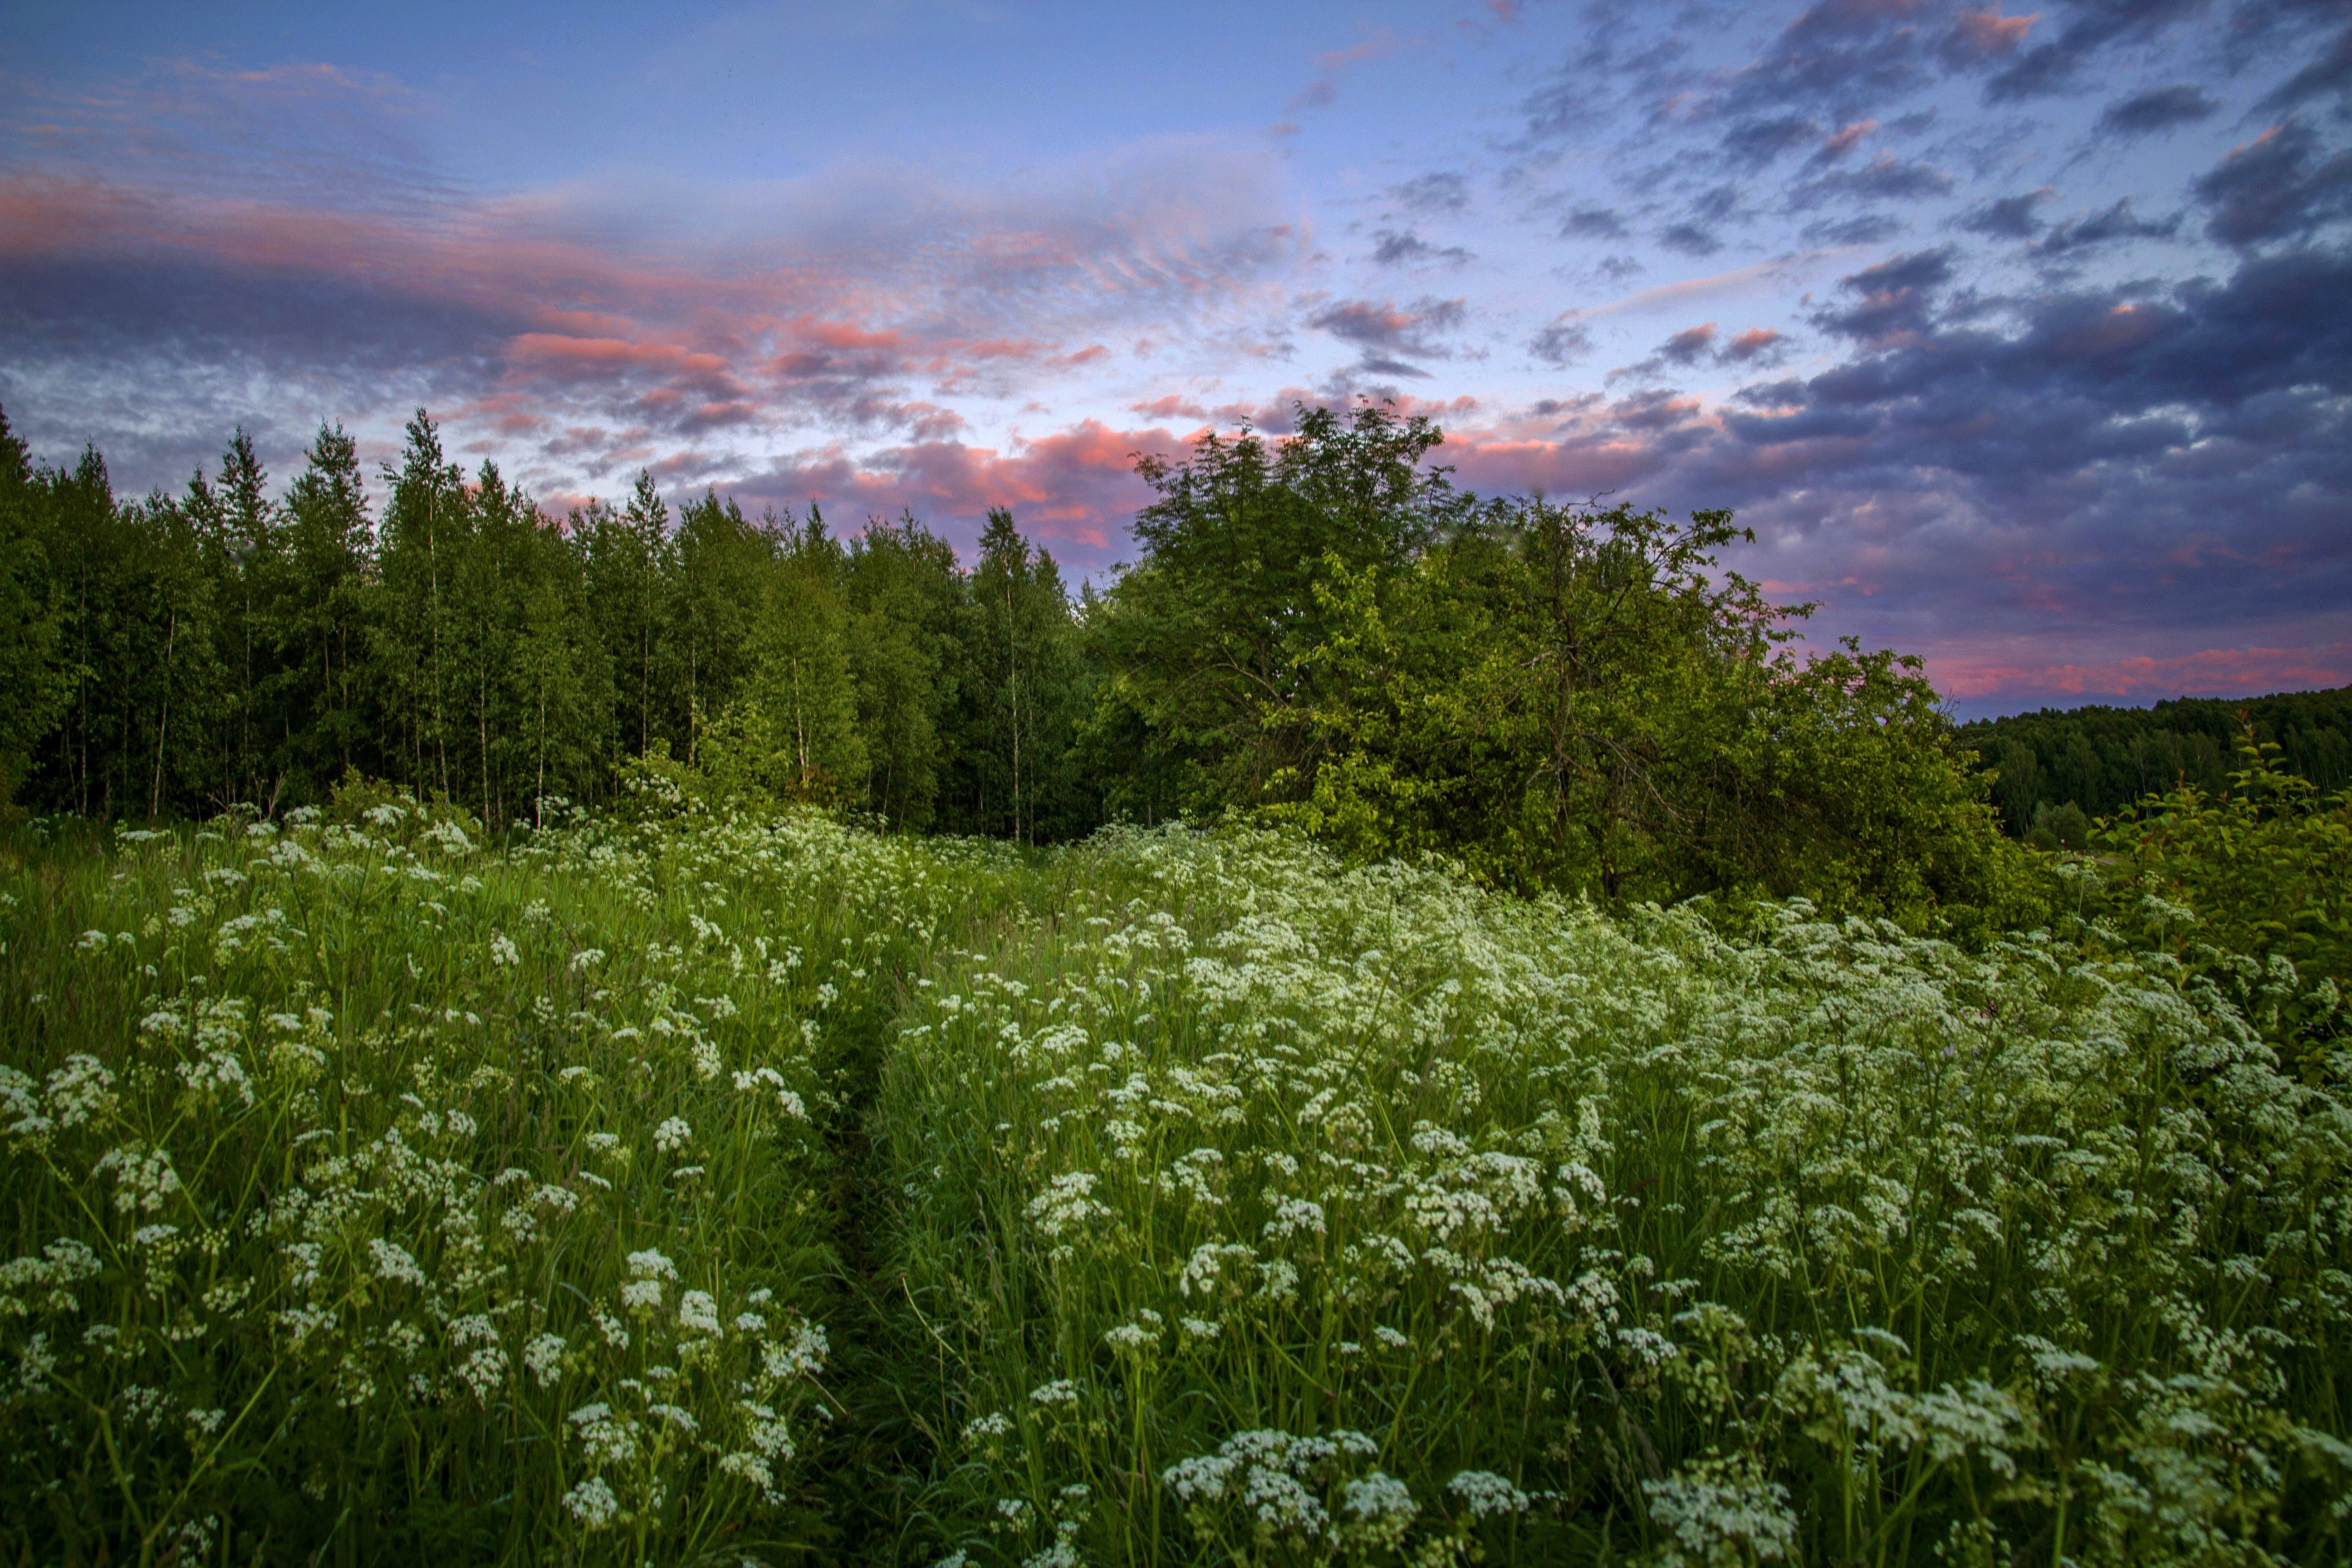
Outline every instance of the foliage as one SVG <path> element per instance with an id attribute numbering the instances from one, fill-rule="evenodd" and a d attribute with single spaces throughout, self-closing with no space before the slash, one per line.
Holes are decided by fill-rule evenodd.
<path id="1" fill-rule="evenodd" d="M 1442 437 L 1424 417 L 1399 421 L 1367 405 L 1345 421 L 1328 408 L 1302 412 L 1298 435 L 1272 450 L 1250 431 L 1230 441 L 1207 433 L 1181 466 L 1145 457 L 1137 468 L 1158 493 L 1134 523 L 1145 558 L 1124 574 L 1087 623 L 1105 669 L 1089 769 L 1103 778 L 1113 812 L 1147 818 L 1256 804 L 1272 779 L 1299 766 L 1299 730 L 1263 721 L 1267 703 L 1312 709 L 1321 684 L 1314 655 L 1330 642 L 1336 601 L 1315 591 L 1326 574 L 1401 566 L 1464 507 L 1440 473 L 1420 462 Z"/>
<path id="2" fill-rule="evenodd" d="M 1774 605 L 1719 557 L 1745 535 L 1727 514 L 1470 497 L 1451 485 L 1435 425 L 1372 405 L 1302 410 L 1291 438 L 1203 436 L 1185 461 L 1139 460 L 1156 497 L 1135 521 L 1143 557 L 1105 589 L 1071 596 L 1055 558 L 994 510 L 969 563 L 911 516 L 836 538 L 820 517 L 752 519 L 713 492 L 673 509 L 646 473 L 619 506 L 593 501 L 557 522 L 489 463 L 463 473 L 420 410 L 373 518 L 352 437 L 323 426 L 280 502 L 244 433 L 180 495 L 120 502 L 94 450 L 68 468 L 37 468 L 0 426 L 0 771 L 29 808 L 131 821 L 322 804 L 352 769 L 471 810 L 497 835 L 540 823 L 551 798 L 613 806 L 646 769 L 746 809 L 809 803 L 905 829 L 1068 843 L 1107 820 L 1252 818 L 1296 825 L 1354 861 L 1438 852 L 1496 887 L 1588 894 L 1613 907 L 1707 896 L 1718 910 L 1790 895 L 1976 942 L 2045 918 L 2050 889 L 2031 858 L 1996 834 L 1986 789 L 2015 791 L 1981 771 L 1913 658 L 1849 644 L 1805 652 L 1791 627 L 1808 607 Z M 2090 818 L 2040 801 L 2027 837 L 2043 849 L 2083 848 Z"/>
<path id="3" fill-rule="evenodd" d="M 810 818 L 634 829 L 575 821 L 486 854 L 476 821 L 365 786 L 283 826 L 232 816 L 193 833 L 39 831 L 0 896 L 6 997 L 0 1045 L 7 1213 L 0 1314 L 8 1363 L 0 1492 L 10 1555 L 60 1562 L 415 1560 L 437 1550 L 464 1560 L 677 1560 L 822 1536 L 807 1468 L 824 1439 L 829 1146 L 835 1073 L 873 1036 L 876 967 L 919 956 L 941 914 L 898 849 Z"/>
<path id="4" fill-rule="evenodd" d="M 868 741 L 866 807 L 891 825 L 920 833 L 936 826 L 946 772 L 969 738 L 956 731 L 970 678 L 963 659 L 971 584 L 949 544 L 908 516 L 894 523 L 877 519 L 849 544 L 846 564 L 850 661 L 859 702 L 859 722 Z"/>
<path id="5" fill-rule="evenodd" d="M 1095 802 L 1078 773 L 1074 741 L 1087 705 L 1087 680 L 1069 600 L 1055 560 L 1019 535 L 1009 510 L 991 510 L 970 584 L 970 609 L 961 645 L 967 726 L 948 823 L 960 831 L 989 833 L 1025 844 L 1078 837 L 1099 821 Z"/>
<path id="6" fill-rule="evenodd" d="M 610 804 L 635 763 L 659 753 L 695 767 L 712 736 L 769 799 L 820 801 L 919 830 L 938 823 L 1034 839 L 1079 836 L 1098 820 L 1095 795 L 1076 780 L 1069 737 L 1085 688 L 1071 608 L 1055 565 L 1003 518 L 970 572 L 943 541 L 910 518 L 835 542 L 820 519 L 751 518 L 713 493 L 673 510 L 645 474 L 621 506 L 592 501 L 559 523 L 488 463 L 469 477 L 446 456 L 434 421 L 418 412 L 398 462 L 383 468 L 383 515 L 373 520 L 352 437 L 323 426 L 280 501 L 245 434 L 235 435 L 215 477 L 198 470 L 183 495 L 120 502 L 95 451 L 68 469 L 39 469 L 0 422 L 0 798 L 100 818 L 170 820 L 247 802 L 268 812 L 323 803 L 352 768 L 467 806 L 501 834 L 557 797 Z"/>
<path id="7" fill-rule="evenodd" d="M 62 628 L 62 616 L 50 584 L 35 475 L 26 449 L 0 413 L 0 812 L 11 805 L 16 788 L 28 772 L 37 742 L 47 735 L 63 711 L 70 686 L 54 654 Z"/>
<path id="8" fill-rule="evenodd" d="M 2158 957 L 2144 963 L 2034 935 L 1969 958 L 1946 944 L 1784 904 L 1756 941 L 1728 941 L 1692 911 L 1611 921 L 1586 906 L 1487 895 L 1438 869 L 1342 866 L 1286 836 L 1112 835 L 1056 864 L 1055 920 L 1018 927 L 927 973 L 903 1021 L 875 1115 L 901 1228 L 908 1414 L 932 1450 L 907 1513 L 970 1561 L 1445 1562 L 1479 1550 L 1502 1562 L 2315 1561 L 2345 1545 L 2344 1276 L 2352 1238 L 2344 1052 L 2310 1085 L 2289 1079 L 2231 1005 Z"/>
<path id="9" fill-rule="evenodd" d="M 750 727 L 773 760 L 762 780 L 789 797 L 830 801 L 861 787 L 868 767 L 864 736 L 860 730 L 847 636 L 850 611 L 843 590 L 844 553 L 814 518 L 787 539 L 779 566 L 768 580 L 769 595 L 752 638 L 754 667 L 746 692 L 756 711 Z"/>
<path id="10" fill-rule="evenodd" d="M 2312 784 L 2284 767 L 2278 743 L 2258 741 L 2250 723 L 2241 731 L 2239 767 L 2218 796 L 2189 784 L 2146 800 L 2090 833 L 2087 853 L 2057 857 L 2052 864 L 2058 907 L 2082 922 L 2089 938 L 2124 949 L 2164 953 L 2196 983 L 2219 988 L 2255 1022 L 2267 1040 L 2306 1073 L 2317 1072 L 2352 1025 L 2339 1005 L 2339 994 L 2352 985 L 2352 789 L 2323 796 Z"/>
<path id="11" fill-rule="evenodd" d="M 1440 850 L 1502 886 L 1588 891 L 1612 903 L 1713 892 L 1806 893 L 1829 907 L 1983 926 L 2015 914 L 2016 857 L 1999 844 L 1979 780 L 1915 660 L 1855 647 L 1801 659 L 1783 624 L 1808 608 L 1769 605 L 1756 584 L 1718 566 L 1717 552 L 1744 535 L 1721 510 L 1677 523 L 1654 511 L 1464 497 L 1423 460 L 1441 437 L 1432 426 L 1363 405 L 1349 419 L 1302 410 L 1299 435 L 1271 454 L 1254 435 L 1228 443 L 1205 436 L 1184 465 L 1143 465 L 1160 497 L 1137 522 L 1147 553 L 1088 616 L 1106 668 L 1089 740 L 1114 806 L 1205 813 L 1239 808 L 1298 825 L 1358 858 Z"/>
<path id="12" fill-rule="evenodd" d="M 2328 793 L 2352 784 L 2352 687 L 2236 700 L 2182 698 L 2139 710 L 2092 705 L 2063 711 L 2048 710 L 1962 725 L 1959 736 L 2000 771 L 1993 795 L 2008 831 L 2021 837 L 2070 804 L 2084 817 L 2114 815 L 2144 798 L 2190 784 L 2210 795 L 2224 790 L 2242 719 L 2252 722 L 2258 740 L 2278 743 L 2284 765 Z"/>
<path id="13" fill-rule="evenodd" d="M 1645 1560 L 2314 1562 L 2344 1549 L 2346 1278 L 2352 1270 L 2352 1053 L 2329 1046 L 2287 1074 L 2234 999 L 2165 949 L 2135 956 L 2113 931 L 2012 937 L 1979 953 L 1784 902 L 1737 937 L 1703 915 L 1501 895 L 1438 865 L 1346 865 L 1288 831 L 1118 830 L 1052 853 L 847 829 L 804 809 L 748 817 L 656 748 L 630 823 L 563 812 L 494 852 L 467 816 L 355 780 L 319 816 L 155 835 L 36 820 L 0 869 L 0 1089 L 5 1089 L 5 1550 L 37 1561 L 728 1560 L 817 1549 L 909 1562 Z"/>

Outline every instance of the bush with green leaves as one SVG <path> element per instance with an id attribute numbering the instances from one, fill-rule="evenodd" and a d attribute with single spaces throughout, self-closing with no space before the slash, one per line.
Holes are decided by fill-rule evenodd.
<path id="1" fill-rule="evenodd" d="M 2103 951 L 2154 952 L 2180 966 L 2185 983 L 2221 991 L 2305 1076 L 2324 1073 L 2329 1054 L 2352 1028 L 2343 993 L 2352 983 L 2352 789 L 2326 795 L 2281 764 L 2280 747 L 2243 732 L 2228 788 L 2216 795 L 2188 783 L 2097 826 L 2084 851 L 2052 862 L 2053 904 L 2080 928 L 2084 942 Z"/>

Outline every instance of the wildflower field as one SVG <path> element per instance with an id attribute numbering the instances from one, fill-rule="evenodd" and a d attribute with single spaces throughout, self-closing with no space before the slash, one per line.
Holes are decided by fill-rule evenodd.
<path id="1" fill-rule="evenodd" d="M 2335 990 L 2278 965 L 2188 963 L 2100 937 L 2022 933 L 1974 952 L 1791 903 L 1722 919 L 1496 895 L 1433 862 L 1348 868 L 1296 837 L 1114 829 L 1062 851 L 876 835 L 815 816 L 572 820 L 490 847 L 470 818 L 385 797 L 165 834 L 33 823 L 0 861 L 0 1553 L 37 1563 L 2326 1563 L 2352 1549 L 2352 1052 L 2277 1053 L 2275 1016 L 2336 1041 Z"/>

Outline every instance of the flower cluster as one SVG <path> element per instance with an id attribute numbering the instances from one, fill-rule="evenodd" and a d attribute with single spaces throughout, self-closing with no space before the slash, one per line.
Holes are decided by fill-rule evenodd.
<path id="1" fill-rule="evenodd" d="M 0 1240 L 1 1494 L 98 1538 L 147 1542 L 148 1556 L 201 1528 L 211 1557 L 326 1553 L 335 1519 L 361 1507 L 443 1520 L 463 1547 L 528 1520 L 527 1556 L 675 1561 L 794 1539 L 792 1509 L 822 1426 L 830 1300 L 801 1260 L 824 1242 L 826 1073 L 817 983 L 929 938 L 925 906 L 900 898 L 901 851 L 811 816 L 655 832 L 583 822 L 489 853 L 474 826 L 403 802 L 350 819 L 123 836 L 113 856 L 71 867 L 61 896 L 0 904 L 0 942 L 78 1011 L 33 1034 L 10 1031 L 0 1086 L 9 1208 Z M 353 1466 L 409 1432 L 437 1464 L 497 1480 L 448 1496 L 431 1469 Z M 35 1534 L 33 1558 L 85 1552 Z M 747 1193 L 763 1206 L 747 1225 L 733 1205 Z"/>
<path id="2" fill-rule="evenodd" d="M 979 1555 L 1013 1529 L 999 1502 L 1017 1498 L 1037 1546 L 1056 1486 L 1108 1475 L 1157 1478 L 1104 1500 L 1081 1540 L 1105 1559 L 1170 1554 L 1165 1509 L 1217 1560 L 1414 1559 L 1479 1550 L 1525 1560 L 1592 1549 L 1598 1519 L 1663 1563 L 1848 1558 L 1899 1537 L 1973 1562 L 2038 1551 L 2147 1552 L 2190 1537 L 2235 1552 L 2308 1520 L 2317 1542 L 2352 1451 L 2308 1393 L 2352 1367 L 2352 1122 L 2342 1087 L 2290 1079 L 2229 1005 L 2153 960 L 2121 963 L 2032 934 L 1975 955 L 1880 924 L 1821 922 L 1801 903 L 1768 911 L 1760 935 L 1732 941 L 1691 910 L 1610 921 L 1581 905 L 1489 895 L 1438 867 L 1343 868 L 1293 838 L 1234 830 L 1108 834 L 1045 871 L 1053 921 L 1015 926 L 930 973 L 885 1077 L 912 1300 L 920 1305 L 1019 1300 L 1032 1317 L 981 1315 L 950 1372 L 965 1403 L 969 1524 L 946 1544 Z"/>
<path id="3" fill-rule="evenodd" d="M 158 1560 L 340 1555 L 338 1531 L 436 1530 L 533 1561 L 777 1560 L 810 1546 L 811 1510 L 921 1500 L 901 1531 L 948 1563 L 1643 1561 L 1661 1565 L 1832 1561 L 2321 1561 L 2351 1545 L 2352 1436 L 2332 1394 L 2352 1368 L 2352 1054 L 2316 1047 L 2289 1073 L 2226 994 L 2172 960 L 2024 932 L 1980 952 L 1790 904 L 1730 921 L 1496 896 L 1438 864 L 1344 867 L 1294 837 L 1244 829 L 1117 831 L 1057 852 L 881 837 L 798 811 L 765 820 L 572 821 L 493 849 L 478 826 L 404 801 L 343 815 L 118 837 L 108 854 L 4 875 L 0 937 L 31 1010 L 1 1059 L 0 1486 L 18 1555 L 46 1561 L 119 1540 Z M 885 1408 L 915 1476 L 894 1494 L 828 1433 Z M 845 1216 L 860 1224 L 857 1354 L 835 1358 L 834 1342 Z M 837 1360 L 891 1390 L 852 1394 Z"/>

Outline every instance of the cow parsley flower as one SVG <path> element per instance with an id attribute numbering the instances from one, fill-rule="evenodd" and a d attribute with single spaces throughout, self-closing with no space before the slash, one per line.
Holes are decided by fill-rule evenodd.
<path id="1" fill-rule="evenodd" d="M 717 1337 L 722 1332 L 716 1300 L 709 1294 L 699 1290 L 689 1290 L 683 1293 L 677 1313 L 679 1327 L 688 1331 Z"/>
<path id="2" fill-rule="evenodd" d="M 1509 1512 L 1523 1512 L 1531 1505 L 1529 1497 L 1504 1478 L 1490 1472 L 1465 1470 L 1456 1474 L 1450 1482 L 1448 1489 L 1463 1500 L 1473 1514 L 1481 1518 Z"/>
<path id="3" fill-rule="evenodd" d="M 563 1507 L 586 1529 L 593 1531 L 608 1528 L 618 1517 L 621 1510 L 618 1500 L 606 1481 L 600 1476 L 590 1476 L 575 1485 L 563 1498 Z"/>
<path id="4" fill-rule="evenodd" d="M 523 1349 L 521 1360 L 541 1387 L 551 1387 L 561 1379 L 562 1359 L 568 1343 L 563 1336 L 551 1331 L 542 1331 L 532 1338 Z"/>
<path id="5" fill-rule="evenodd" d="M 371 1258 L 377 1278 L 389 1281 L 404 1283 L 422 1288 L 427 1284 L 426 1277 L 413 1255 L 396 1245 L 379 1237 L 373 1237 L 368 1243 Z"/>

